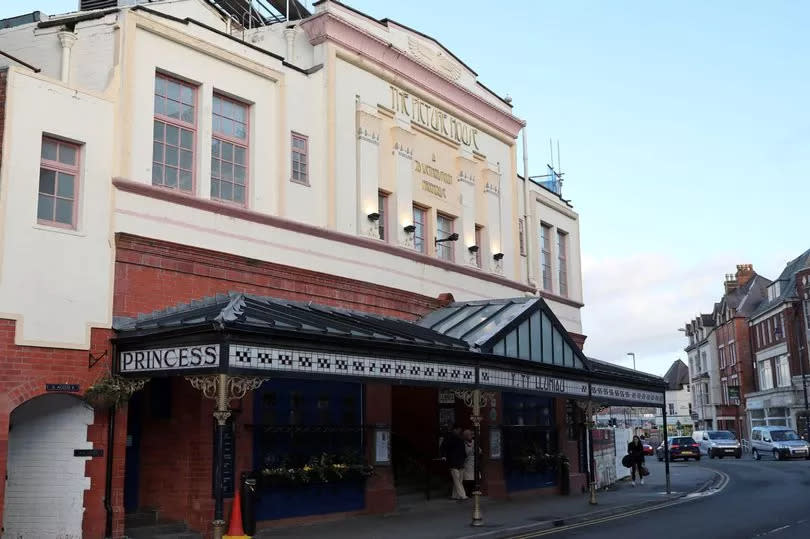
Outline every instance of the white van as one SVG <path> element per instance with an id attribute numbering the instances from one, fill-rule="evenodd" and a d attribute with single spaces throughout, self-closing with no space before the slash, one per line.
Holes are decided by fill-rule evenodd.
<path id="1" fill-rule="evenodd" d="M 810 447 L 806 441 L 802 440 L 794 430 L 785 426 L 769 426 L 765 427 L 753 427 L 751 441 L 753 459 L 760 460 L 762 456 L 771 457 L 775 460 L 780 460 L 792 458 L 801 458 L 810 459 Z"/>
<path id="2" fill-rule="evenodd" d="M 742 455 L 742 447 L 733 432 L 722 430 L 708 430 L 706 431 L 695 431 L 692 436 L 695 441 L 699 444 L 701 454 L 704 454 L 710 458 L 729 456 L 733 456 L 739 460 Z"/>

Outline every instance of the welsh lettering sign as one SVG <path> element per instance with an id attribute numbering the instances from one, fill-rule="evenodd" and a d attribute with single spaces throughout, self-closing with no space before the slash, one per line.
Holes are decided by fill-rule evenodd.
<path id="1" fill-rule="evenodd" d="M 533 391 L 549 394 L 570 395 L 585 397 L 588 395 L 588 382 L 567 379 L 555 376 L 534 375 L 521 372 L 489 368 L 481 368 L 479 372 L 481 385 L 502 387 Z"/>
<path id="2" fill-rule="evenodd" d="M 119 368 L 121 373 L 160 372 L 168 372 L 180 370 L 199 369 L 216 369 L 219 365 L 219 356 L 220 346 L 216 344 L 129 351 L 119 352 Z"/>
<path id="3" fill-rule="evenodd" d="M 45 384 L 46 391 L 51 392 L 79 392 L 80 388 L 79 384 L 50 383 L 51 384 Z"/>
<path id="4" fill-rule="evenodd" d="M 99 457 L 103 456 L 103 449 L 74 449 L 73 453 L 74 457 Z"/>

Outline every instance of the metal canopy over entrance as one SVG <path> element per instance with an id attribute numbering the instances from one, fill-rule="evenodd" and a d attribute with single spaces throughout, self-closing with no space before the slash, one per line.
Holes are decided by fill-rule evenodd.
<path id="1" fill-rule="evenodd" d="M 175 375 L 226 374 L 245 376 L 373 380 L 399 384 L 468 388 L 477 387 L 630 405 L 663 406 L 665 382 L 660 378 L 587 358 L 571 340 L 562 325 L 541 298 L 523 298 L 454 304 L 431 313 L 417 323 L 351 310 L 232 292 L 134 318 L 115 319 L 117 355 L 115 365 L 117 375 L 147 377 Z"/>

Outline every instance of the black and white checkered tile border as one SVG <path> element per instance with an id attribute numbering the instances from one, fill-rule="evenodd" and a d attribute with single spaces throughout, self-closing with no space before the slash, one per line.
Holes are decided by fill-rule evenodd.
<path id="1" fill-rule="evenodd" d="M 656 404 L 663 404 L 664 400 L 664 394 L 646 391 L 599 384 L 592 384 L 592 396 L 596 398 L 601 397 L 612 399 L 617 399 L 627 401 L 633 401 L 641 403 Z"/>
<path id="2" fill-rule="evenodd" d="M 229 350 L 229 366 L 236 368 L 318 374 L 325 374 L 391 379 L 475 385 L 475 367 L 469 366 L 439 363 L 434 363 L 329 353 L 317 353 L 306 351 L 235 345 L 230 345 Z"/>
<path id="3" fill-rule="evenodd" d="M 588 386 L 587 382 L 574 380 L 570 380 L 559 377 L 553 377 L 529 374 L 516 371 L 511 371 L 498 369 L 482 368 L 479 372 L 481 385 L 537 391 L 542 393 L 561 394 L 584 397 L 588 397 Z"/>

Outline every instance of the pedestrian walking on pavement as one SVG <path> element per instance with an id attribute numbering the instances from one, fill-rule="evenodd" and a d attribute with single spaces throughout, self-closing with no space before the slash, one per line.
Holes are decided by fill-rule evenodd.
<path id="1" fill-rule="evenodd" d="M 442 458 L 447 461 L 450 471 L 453 488 L 451 498 L 457 500 L 463 500 L 467 499 L 462 480 L 465 465 L 466 457 L 465 443 L 461 435 L 461 426 L 454 425 L 451 433 L 442 441 Z"/>
<path id="2" fill-rule="evenodd" d="M 475 461 L 474 448 L 475 446 L 473 432 L 469 429 L 464 429 L 462 436 L 465 446 L 465 459 L 463 477 L 463 484 L 466 496 L 471 496 L 475 483 Z M 481 453 L 481 450 L 479 446 L 479 457 Z"/>
<path id="3" fill-rule="evenodd" d="M 644 467 L 644 448 L 643 444 L 638 436 L 634 436 L 632 440 L 628 445 L 628 454 L 631 458 L 630 464 L 632 485 L 636 486 L 636 473 L 638 473 L 641 485 L 644 485 L 644 477 L 642 474 L 642 470 Z"/>

